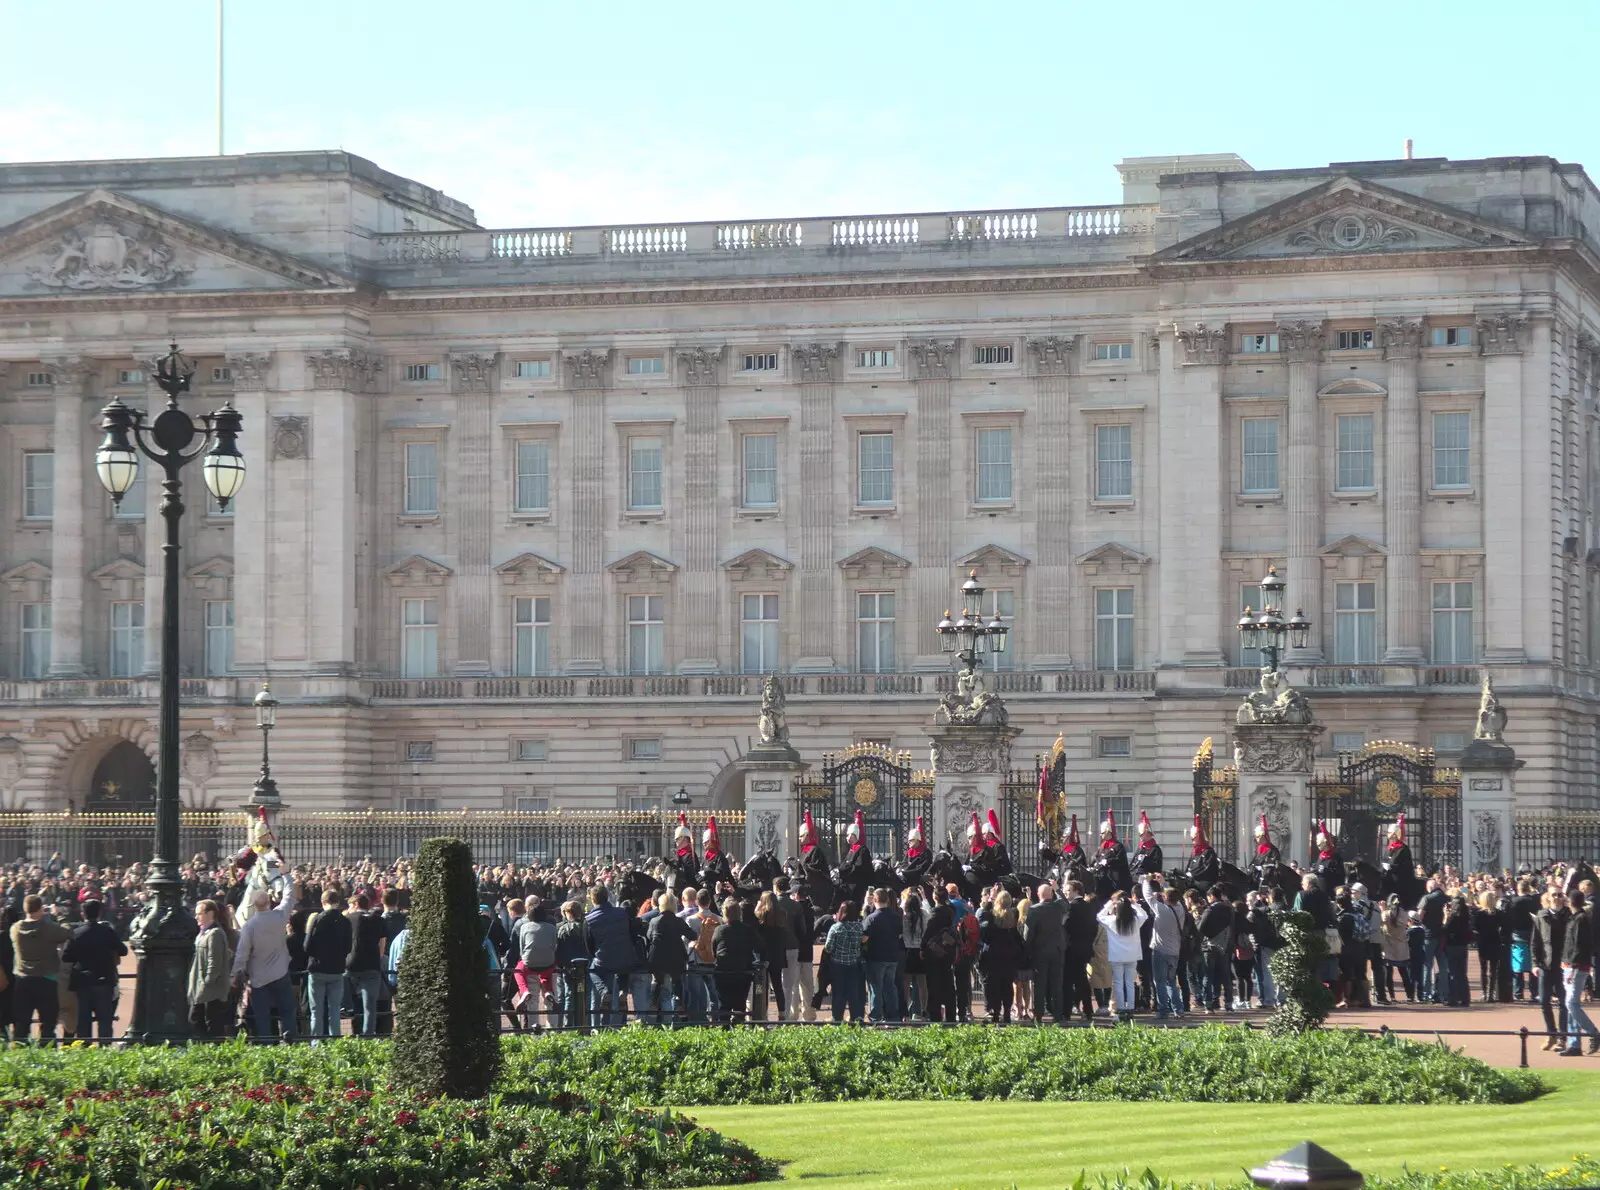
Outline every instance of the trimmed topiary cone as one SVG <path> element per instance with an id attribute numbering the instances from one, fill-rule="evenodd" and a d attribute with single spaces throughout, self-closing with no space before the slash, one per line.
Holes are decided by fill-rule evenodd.
<path id="1" fill-rule="evenodd" d="M 1266 1026 L 1273 1035 L 1300 1033 L 1319 1028 L 1333 1007 L 1335 997 L 1318 978 L 1318 972 L 1329 951 L 1327 942 L 1310 914 L 1302 911 L 1288 911 L 1273 917 L 1283 943 L 1271 956 L 1269 966 L 1283 1002 Z"/>
<path id="2" fill-rule="evenodd" d="M 391 1071 L 396 1084 L 425 1093 L 472 1100 L 486 1096 L 499 1076 L 501 1056 L 496 1027 L 497 988 L 492 984 L 469 845 L 461 840 L 435 838 L 422 842 L 414 869 L 415 880 L 408 938 L 399 962 Z"/>

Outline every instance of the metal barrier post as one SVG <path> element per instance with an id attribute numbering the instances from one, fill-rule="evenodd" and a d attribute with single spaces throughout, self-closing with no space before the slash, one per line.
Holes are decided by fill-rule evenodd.
<path id="1" fill-rule="evenodd" d="M 568 989 L 567 994 L 570 1008 L 566 1022 L 567 1028 L 575 1028 L 582 1032 L 586 1032 L 590 1029 L 589 1008 L 589 984 L 587 963 L 579 960 L 570 963 L 567 972 Z"/>
<path id="2" fill-rule="evenodd" d="M 1529 1066 L 1528 1055 L 1528 1044 L 1529 1030 L 1526 1026 L 1522 1026 L 1519 1031 L 1520 1047 L 1520 1068 L 1526 1068 Z"/>
<path id="3" fill-rule="evenodd" d="M 755 965 L 754 981 L 752 988 L 752 1006 L 751 1019 L 765 1021 L 768 1013 L 768 994 L 769 988 L 766 962 L 758 961 Z"/>

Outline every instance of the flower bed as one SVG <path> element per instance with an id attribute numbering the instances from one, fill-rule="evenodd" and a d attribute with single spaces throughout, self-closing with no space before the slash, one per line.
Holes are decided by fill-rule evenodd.
<path id="1" fill-rule="evenodd" d="M 0 1097 L 0 1185 L 81 1190 L 162 1186 L 167 1190 L 356 1190 L 486 1190 L 505 1187 L 667 1187 L 750 1182 L 775 1176 L 775 1168 L 748 1148 L 673 1114 L 591 1107 L 565 1110 L 509 1103 L 499 1097 L 482 1101 L 436 1100 L 356 1087 L 275 1086 L 102 1090 Z"/>

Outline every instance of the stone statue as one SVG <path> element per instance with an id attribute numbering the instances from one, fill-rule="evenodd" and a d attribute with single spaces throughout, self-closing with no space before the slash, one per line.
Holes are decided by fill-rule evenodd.
<path id="1" fill-rule="evenodd" d="M 759 739 L 761 747 L 789 747 L 789 735 L 786 720 L 785 697 L 781 684 L 775 675 L 768 675 L 763 685 L 758 726 Z"/>
<path id="2" fill-rule="evenodd" d="M 1509 717 L 1494 692 L 1490 675 L 1486 670 L 1482 675 L 1481 699 L 1474 739 L 1486 741 L 1498 745 L 1504 745 L 1503 734 Z"/>
<path id="3" fill-rule="evenodd" d="M 1261 674 L 1260 689 L 1247 695 L 1238 710 L 1236 721 L 1241 724 L 1252 723 L 1305 725 L 1312 722 L 1311 708 L 1305 696 L 1288 685 L 1278 671 L 1264 669 Z"/>
<path id="4" fill-rule="evenodd" d="M 935 718 L 935 722 L 961 726 L 978 725 L 986 722 L 996 726 L 1006 726 L 1009 721 L 1009 713 L 999 696 L 986 690 L 975 670 L 965 668 L 957 675 L 956 688 L 941 699 Z"/>

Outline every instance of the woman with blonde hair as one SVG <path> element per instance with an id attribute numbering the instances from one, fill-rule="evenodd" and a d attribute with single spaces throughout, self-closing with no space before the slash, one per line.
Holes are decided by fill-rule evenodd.
<path id="1" fill-rule="evenodd" d="M 1011 1023 L 1014 985 L 1017 972 L 1024 961 L 1024 947 L 1018 927 L 1018 916 L 1010 894 L 996 886 L 979 911 L 980 945 L 978 968 L 990 1024 Z"/>
<path id="2" fill-rule="evenodd" d="M 1022 965 L 1017 971 L 1014 980 L 1014 996 L 1018 1020 L 1025 1022 L 1033 1020 L 1032 983 L 1032 970 L 1027 965 L 1029 960 L 1024 946 Z M 1018 924 L 1019 934 L 1025 938 L 1027 916 L 1031 901 L 1032 889 L 1028 887 L 1022 900 L 1017 903 Z"/>

